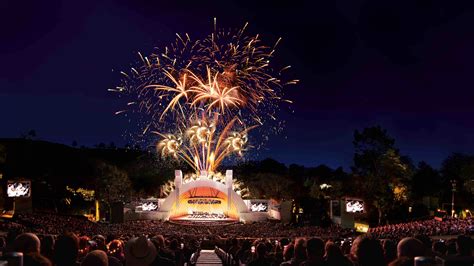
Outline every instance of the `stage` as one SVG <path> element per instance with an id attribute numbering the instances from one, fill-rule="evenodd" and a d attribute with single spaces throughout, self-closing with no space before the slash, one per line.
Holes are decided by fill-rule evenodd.
<path id="1" fill-rule="evenodd" d="M 201 219 L 182 217 L 177 217 L 179 218 L 174 218 L 169 220 L 168 222 L 174 224 L 184 225 L 197 226 L 221 226 L 234 224 L 239 223 L 239 221 L 235 219 L 228 218 L 222 219 Z"/>
<path id="2" fill-rule="evenodd" d="M 181 224 L 196 224 L 200 225 L 219 224 L 226 224 L 242 222 L 246 223 L 251 222 L 264 221 L 268 219 L 280 219 L 279 207 L 271 204 L 269 200 L 258 199 L 244 200 L 237 192 L 233 190 L 232 170 L 226 170 L 225 182 L 215 180 L 204 174 L 198 179 L 183 183 L 182 171 L 176 170 L 175 175 L 174 188 L 169 193 L 166 198 L 156 199 L 144 199 L 127 207 L 124 216 L 125 220 L 155 220 L 168 221 Z"/>

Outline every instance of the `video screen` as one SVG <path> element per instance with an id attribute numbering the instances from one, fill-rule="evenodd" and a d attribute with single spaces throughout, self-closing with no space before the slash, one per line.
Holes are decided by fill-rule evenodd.
<path id="1" fill-rule="evenodd" d="M 10 197 L 30 197 L 31 193 L 31 182 L 29 181 L 8 181 L 7 186 L 7 196 Z"/>
<path id="2" fill-rule="evenodd" d="M 264 202 L 254 202 L 256 203 L 251 203 L 250 208 L 251 211 L 254 212 L 267 212 L 268 210 L 268 203 Z"/>
<path id="3" fill-rule="evenodd" d="M 149 211 L 157 211 L 158 209 L 158 203 L 156 202 L 142 202 L 141 204 L 136 207 L 136 211 L 140 211 L 144 212 Z"/>
<path id="4" fill-rule="evenodd" d="M 347 199 L 346 202 L 346 212 L 351 213 L 363 213 L 364 211 L 364 203 L 362 200 L 352 199 Z"/>

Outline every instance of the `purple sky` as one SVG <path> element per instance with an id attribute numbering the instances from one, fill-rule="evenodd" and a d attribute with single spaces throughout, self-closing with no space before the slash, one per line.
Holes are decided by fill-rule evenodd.
<path id="1" fill-rule="evenodd" d="M 249 31 L 259 34 L 271 44 L 280 36 L 284 38 L 277 55 L 278 60 L 293 65 L 291 73 L 302 82 L 297 86 L 288 88 L 287 97 L 294 101 L 294 113 L 281 113 L 288 123 L 284 133 L 271 139 L 264 150 L 258 152 L 257 158 L 269 156 L 286 163 L 297 163 L 311 166 L 323 163 L 333 167 L 349 167 L 352 159 L 352 136 L 354 129 L 380 124 L 395 138 L 402 153 L 411 156 L 415 162 L 424 160 L 436 167 L 452 152 L 472 153 L 474 149 L 474 1 L 423 1 L 403 0 L 389 6 L 378 0 L 316 1 L 287 1 L 283 5 L 270 1 L 222 1 L 217 2 L 189 1 L 161 4 L 156 1 L 109 0 L 97 1 L 27 1 L 5 0 L 0 5 L 0 137 L 16 137 L 29 129 L 35 129 L 40 139 L 70 144 L 75 140 L 81 145 L 91 146 L 100 142 L 114 142 L 120 146 L 128 142 L 121 136 L 130 123 L 113 114 L 124 104 L 106 90 L 119 83 L 119 72 L 137 60 L 136 51 L 150 52 L 154 46 L 163 46 L 174 40 L 176 32 L 188 32 L 194 38 L 202 37 L 212 29 L 212 18 L 217 17 L 219 26 L 236 28 L 250 21 Z"/>

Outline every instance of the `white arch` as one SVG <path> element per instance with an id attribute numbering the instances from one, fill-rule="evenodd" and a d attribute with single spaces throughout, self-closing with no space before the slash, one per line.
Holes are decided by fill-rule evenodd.
<path id="1" fill-rule="evenodd" d="M 230 201 L 234 204 L 236 208 L 239 213 L 243 213 L 248 212 L 248 208 L 240 196 L 233 190 L 231 190 L 231 196 L 228 195 L 228 190 L 225 184 L 208 179 L 199 179 L 182 185 L 179 189 L 179 195 L 177 195 L 177 190 L 172 191 L 172 192 L 165 200 L 160 207 L 160 211 L 167 212 L 171 211 L 172 207 L 176 200 L 178 200 L 181 194 L 185 193 L 192 189 L 202 187 L 210 187 L 215 189 L 223 193 L 227 196 L 229 201 Z"/>

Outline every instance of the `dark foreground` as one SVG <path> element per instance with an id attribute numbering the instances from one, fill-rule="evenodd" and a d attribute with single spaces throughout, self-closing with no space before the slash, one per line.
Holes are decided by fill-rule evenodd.
<path id="1" fill-rule="evenodd" d="M 219 256 L 228 264 L 265 265 L 414 265 L 414 257 L 425 256 L 424 260 L 438 260 L 439 265 L 449 265 L 443 260 L 457 260 L 454 265 L 473 265 L 474 260 L 472 256 L 473 242 L 471 236 L 473 232 L 473 219 L 428 220 L 371 228 L 367 235 L 359 235 L 352 231 L 335 226 L 324 228 L 314 226 L 294 227 L 274 222 L 247 224 L 236 224 L 221 226 L 212 224 L 208 226 L 187 226 L 155 221 L 137 221 L 120 224 L 106 224 L 94 223 L 80 217 L 62 216 L 47 214 L 19 215 L 13 220 L 0 222 L 0 230 L 6 234 L 0 238 L 0 247 L 2 252 L 19 251 L 24 253 L 25 265 L 180 265 L 196 263 L 200 249 L 216 249 Z M 439 240 L 444 235 L 451 235 L 446 240 Z"/>

